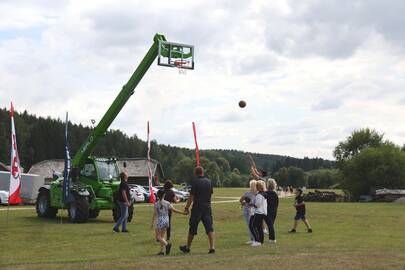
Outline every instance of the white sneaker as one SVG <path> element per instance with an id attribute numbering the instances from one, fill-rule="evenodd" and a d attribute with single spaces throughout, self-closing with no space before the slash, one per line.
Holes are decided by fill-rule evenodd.
<path id="1" fill-rule="evenodd" d="M 267 230 L 268 229 L 263 229 L 263 233 L 268 235 L 269 234 Z"/>
<path id="2" fill-rule="evenodd" d="M 269 243 L 274 244 L 278 241 L 275 240 L 269 240 Z"/>
<path id="3" fill-rule="evenodd" d="M 244 244 L 250 245 L 255 241 L 249 240 L 251 241 L 248 241 Z"/>
<path id="4" fill-rule="evenodd" d="M 257 247 L 263 245 L 259 242 L 252 241 L 254 242 L 250 245 L 253 247 Z"/>

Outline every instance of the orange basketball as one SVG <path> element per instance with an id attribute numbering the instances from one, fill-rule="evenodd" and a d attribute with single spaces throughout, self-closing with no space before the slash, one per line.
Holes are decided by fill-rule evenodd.
<path id="1" fill-rule="evenodd" d="M 245 101 L 241 100 L 239 103 L 239 107 L 242 108 L 246 107 L 246 105 L 247 105 Z"/>

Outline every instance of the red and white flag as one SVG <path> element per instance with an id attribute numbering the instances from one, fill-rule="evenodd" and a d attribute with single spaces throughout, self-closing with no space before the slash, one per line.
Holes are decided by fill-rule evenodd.
<path id="1" fill-rule="evenodd" d="M 10 116 L 11 120 L 11 170 L 10 175 L 9 198 L 9 204 L 18 204 L 22 202 L 20 197 L 21 177 L 21 171 L 19 158 L 17 148 L 17 143 L 14 122 L 14 108 L 11 102 Z"/>
<path id="2" fill-rule="evenodd" d="M 150 136 L 150 132 L 149 121 L 147 123 L 147 159 L 148 169 L 149 187 L 149 201 L 150 203 L 154 203 L 156 202 L 156 198 L 153 189 L 153 178 L 151 166 L 150 150 L 151 150 Z"/>

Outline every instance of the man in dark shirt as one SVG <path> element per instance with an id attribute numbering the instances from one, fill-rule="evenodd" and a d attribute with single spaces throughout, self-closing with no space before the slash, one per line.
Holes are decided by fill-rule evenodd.
<path id="1" fill-rule="evenodd" d="M 184 253 L 189 253 L 192 242 L 194 237 L 197 233 L 199 223 L 202 221 L 209 240 L 209 253 L 211 254 L 215 253 L 215 248 L 214 243 L 215 239 L 215 235 L 213 227 L 213 223 L 211 205 L 211 197 L 213 192 L 213 188 L 211 182 L 208 178 L 204 177 L 204 171 L 202 167 L 199 166 L 195 168 L 194 173 L 197 178 L 193 180 L 191 187 L 190 196 L 186 204 L 185 211 L 188 213 L 190 205 L 193 203 L 191 214 L 189 221 L 189 229 L 187 245 L 180 246 L 180 250 Z"/>
<path id="2" fill-rule="evenodd" d="M 293 229 L 290 230 L 289 233 L 295 233 L 298 225 L 298 221 L 301 220 L 303 221 L 307 228 L 308 233 L 312 233 L 312 229 L 305 215 L 306 215 L 306 209 L 302 194 L 304 194 L 303 193 L 302 189 L 297 189 L 296 194 L 295 202 L 293 206 L 296 208 L 296 215 L 294 219 L 294 224 Z"/>
<path id="3" fill-rule="evenodd" d="M 119 186 L 117 197 L 117 202 L 120 208 L 120 213 L 121 213 L 120 217 L 117 222 L 113 228 L 113 231 L 118 232 L 119 232 L 119 226 L 122 225 L 122 232 L 129 232 L 126 228 L 127 221 L 128 217 L 128 209 L 131 205 L 130 198 L 130 192 L 129 187 L 127 183 L 128 177 L 126 173 L 125 172 L 121 172 L 120 176 L 121 182 Z"/>

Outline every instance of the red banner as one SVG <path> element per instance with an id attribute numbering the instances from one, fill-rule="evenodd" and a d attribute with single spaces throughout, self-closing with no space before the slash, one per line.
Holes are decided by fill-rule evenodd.
<path id="1" fill-rule="evenodd" d="M 196 165 L 199 166 L 200 166 L 200 160 L 198 144 L 197 139 L 196 127 L 194 122 L 192 122 L 193 131 L 195 144 L 196 158 Z"/>

